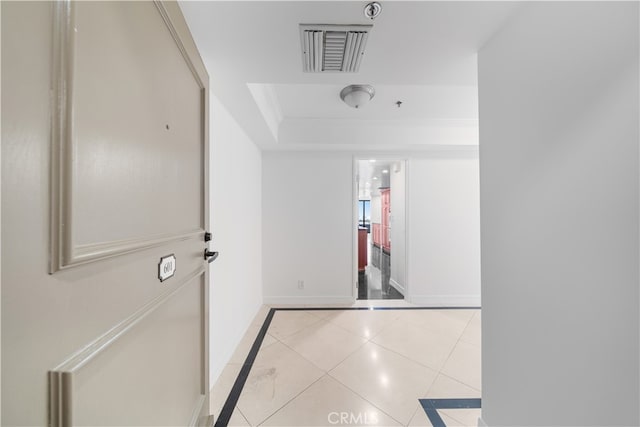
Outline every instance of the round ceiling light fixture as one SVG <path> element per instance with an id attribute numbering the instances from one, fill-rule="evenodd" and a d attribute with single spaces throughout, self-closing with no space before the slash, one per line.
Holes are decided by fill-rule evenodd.
<path id="1" fill-rule="evenodd" d="M 376 2 L 372 2 L 368 4 L 367 4 L 364 9 L 364 14 L 368 19 L 373 20 L 379 16 L 382 10 L 382 7 L 380 3 Z"/>
<path id="2" fill-rule="evenodd" d="M 345 103 L 351 107 L 355 108 L 359 108 L 368 102 L 374 97 L 375 93 L 375 89 L 370 85 L 349 85 L 343 89 L 340 93 L 340 97 Z"/>

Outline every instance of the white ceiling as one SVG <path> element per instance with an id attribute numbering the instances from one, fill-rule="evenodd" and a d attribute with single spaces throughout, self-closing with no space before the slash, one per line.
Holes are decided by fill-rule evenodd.
<path id="1" fill-rule="evenodd" d="M 390 175 L 392 171 L 393 164 L 398 162 L 386 159 L 368 159 L 364 160 L 358 160 L 357 165 L 358 191 L 360 200 L 365 200 L 370 199 L 372 195 L 380 195 L 379 188 L 390 187 Z"/>
<path id="2" fill-rule="evenodd" d="M 477 50 L 505 23 L 518 5 L 513 2 L 490 2 L 382 1 L 382 14 L 374 21 L 359 73 L 303 73 L 298 24 L 371 24 L 363 15 L 364 2 L 340 1 L 285 1 L 281 2 L 259 1 L 180 1 L 181 6 L 210 75 L 212 90 L 253 140 L 264 149 L 399 149 L 448 145 L 473 145 L 478 143 Z M 348 107 L 339 99 L 339 92 L 345 85 L 356 84 L 373 84 L 377 93 L 369 104 L 357 110 Z M 404 102 L 399 109 L 395 103 L 399 100 Z"/>
<path id="3" fill-rule="evenodd" d="M 375 85 L 376 92 L 372 101 L 361 110 L 352 108 L 343 103 L 338 95 L 344 85 L 326 84 L 311 84 L 307 85 L 293 84 L 279 84 L 274 85 L 284 116 L 300 118 L 321 117 L 336 119 L 360 119 L 363 115 L 368 119 L 383 120 L 388 119 L 421 120 L 427 117 L 433 119 L 458 119 L 462 118 L 477 119 L 477 88 L 473 86 L 433 86 L 411 85 Z M 307 96 L 314 102 L 301 102 L 300 92 Z M 402 101 L 401 107 L 397 108 L 396 101 Z"/>

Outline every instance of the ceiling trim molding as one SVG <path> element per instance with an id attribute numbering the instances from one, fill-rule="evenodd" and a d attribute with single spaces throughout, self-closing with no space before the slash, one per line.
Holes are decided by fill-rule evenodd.
<path id="1" fill-rule="evenodd" d="M 262 147 L 263 154 L 288 152 L 291 153 L 307 153 L 311 152 L 326 153 L 348 153 L 365 158 L 369 158 L 379 156 L 387 157 L 401 155 L 413 155 L 423 153 L 479 153 L 479 145 L 453 145 L 433 144 L 413 146 L 398 146 L 392 147 L 381 145 L 370 145 L 366 146 L 355 144 L 351 144 L 332 146 L 328 146 L 324 144 L 307 144 L 303 145 L 295 144 L 280 144 L 276 145 Z"/>
<path id="2" fill-rule="evenodd" d="M 283 118 L 290 122 L 304 122 L 319 123 L 324 126 L 334 122 L 343 126 L 346 125 L 370 126 L 375 125 L 407 126 L 424 127 L 479 127 L 479 119 L 475 118 L 422 118 L 402 119 L 392 118 L 386 119 L 371 118 L 335 117 L 313 117 L 287 116 Z"/>
<path id="3" fill-rule="evenodd" d="M 275 140 L 278 141 L 279 131 L 280 125 L 284 118 L 283 114 L 276 92 L 274 85 L 270 84 L 263 84 L 247 83 L 248 88 L 266 123 Z"/>

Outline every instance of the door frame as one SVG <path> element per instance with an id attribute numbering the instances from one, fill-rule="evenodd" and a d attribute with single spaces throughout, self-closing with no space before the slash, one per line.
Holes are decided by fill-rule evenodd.
<path id="1" fill-rule="evenodd" d="M 359 220 L 358 216 L 359 212 L 358 205 L 359 194 L 358 189 L 358 162 L 362 160 L 368 160 L 372 159 L 384 161 L 398 161 L 403 162 L 405 179 L 405 198 L 404 202 L 405 208 L 405 242 L 404 246 L 405 252 L 405 261 L 403 266 L 405 274 L 405 288 L 404 301 L 411 302 L 410 291 L 409 268 L 410 252 L 409 238 L 410 234 L 409 205 L 409 190 L 410 192 L 409 175 L 410 159 L 405 155 L 393 153 L 375 153 L 369 154 L 357 153 L 352 156 L 352 264 L 352 285 L 351 290 L 354 304 L 357 300 L 358 268 L 358 232 Z"/>

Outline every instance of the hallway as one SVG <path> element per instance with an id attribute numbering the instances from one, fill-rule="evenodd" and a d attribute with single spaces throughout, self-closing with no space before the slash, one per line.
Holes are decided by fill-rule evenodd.
<path id="1" fill-rule="evenodd" d="M 555 2 L 441 1 L 83 1 L 64 0 L 52 2 L 1 1 L 2 101 L 0 165 L 1 426 L 274 426 L 347 425 L 454 426 L 640 426 L 640 0 Z M 359 224 L 369 228 L 384 262 L 370 262 L 378 271 L 362 266 Z M 364 181 L 358 161 L 387 165 Z M 380 196 L 363 197 L 360 188 L 379 190 Z"/>
<path id="2" fill-rule="evenodd" d="M 380 301 L 387 308 L 362 306 L 352 307 L 271 309 L 263 306 L 212 390 L 211 403 L 217 425 L 256 426 L 318 426 L 342 424 L 392 426 L 476 426 L 481 409 L 431 409 L 428 417 L 429 404 L 479 406 L 480 390 L 480 309 L 421 309 L 402 302 Z M 255 342 L 254 354 L 250 351 Z"/>

